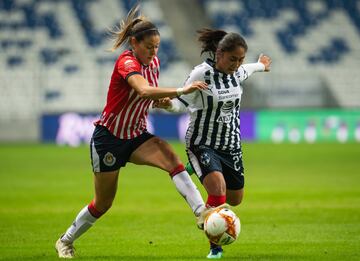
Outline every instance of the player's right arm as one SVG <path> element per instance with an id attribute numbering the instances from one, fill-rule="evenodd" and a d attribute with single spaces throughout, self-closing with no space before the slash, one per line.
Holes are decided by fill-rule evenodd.
<path id="1" fill-rule="evenodd" d="M 160 87 L 157 88 L 149 86 L 147 81 L 142 75 L 138 74 L 133 74 L 127 78 L 128 84 L 137 92 L 140 97 L 145 98 L 156 100 L 158 99 L 167 97 L 172 98 L 184 94 L 188 94 L 193 92 L 197 90 L 202 90 L 207 88 L 207 83 L 200 81 L 195 81 L 190 83 L 182 88 Z"/>
<path id="2" fill-rule="evenodd" d="M 206 83 L 198 81 L 197 82 L 193 82 L 182 88 L 160 88 L 150 86 L 148 81 L 142 76 L 141 71 L 141 66 L 139 62 L 135 57 L 124 56 L 118 61 L 117 66 L 117 70 L 123 79 L 125 79 L 132 89 L 133 88 L 137 93 L 140 97 L 155 100 L 166 97 L 175 97 L 179 95 L 193 92 L 197 90 L 206 88 Z"/>
<path id="3" fill-rule="evenodd" d="M 199 106 L 201 107 L 203 106 L 198 104 L 201 103 L 198 101 L 200 94 L 200 92 L 207 91 L 208 87 L 207 84 L 205 89 L 199 89 L 199 91 L 195 91 L 191 93 L 185 95 L 180 95 L 173 99 L 162 99 L 155 103 L 154 107 L 165 109 L 170 112 L 183 112 L 188 110 L 191 111 L 196 110 Z M 202 66 L 197 66 L 190 74 L 185 82 L 185 86 L 190 84 L 193 82 L 204 81 L 204 72 Z"/>

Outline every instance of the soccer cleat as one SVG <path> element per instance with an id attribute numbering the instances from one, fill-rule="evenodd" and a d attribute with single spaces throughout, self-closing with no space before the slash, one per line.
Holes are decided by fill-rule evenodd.
<path id="1" fill-rule="evenodd" d="M 65 242 L 61 240 L 61 237 L 56 241 L 55 248 L 58 254 L 59 258 L 73 258 L 75 255 L 75 248 L 74 248 L 72 243 Z"/>
<path id="2" fill-rule="evenodd" d="M 195 172 L 190 163 L 191 162 L 187 162 L 185 168 L 189 175 L 191 175 L 195 173 Z"/>
<path id="3" fill-rule="evenodd" d="M 203 230 L 204 228 L 204 223 L 207 216 L 213 211 L 217 209 L 224 208 L 230 209 L 229 208 L 231 207 L 226 203 L 223 204 L 216 207 L 209 207 L 204 209 L 197 218 L 197 225 L 199 229 Z"/>
<path id="4" fill-rule="evenodd" d="M 223 250 L 221 246 L 217 246 L 213 248 L 210 248 L 210 251 L 208 255 L 207 256 L 208 259 L 218 259 L 222 258 Z"/>

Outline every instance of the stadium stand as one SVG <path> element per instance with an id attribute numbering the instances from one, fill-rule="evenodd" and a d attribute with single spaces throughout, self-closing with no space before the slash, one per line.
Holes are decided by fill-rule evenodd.
<path id="1" fill-rule="evenodd" d="M 0 111 L 0 122 L 3 127 L 14 120 L 32 122 L 37 121 L 42 114 L 68 111 L 83 112 L 99 112 L 104 104 L 109 78 L 119 51 L 113 53 L 106 51 L 112 46 L 107 30 L 118 24 L 137 0 L 0 0 Z M 247 56 L 247 62 L 253 62 L 261 51 L 268 54 L 273 58 L 273 71 L 266 77 L 254 77 L 248 81 L 249 89 L 246 93 L 241 106 L 250 108 L 279 107 L 331 107 L 338 106 L 346 108 L 360 107 L 360 91 L 358 85 L 360 78 L 358 71 L 360 56 L 360 0 L 315 0 L 311 1 L 281 0 L 199 0 L 192 2 L 197 8 L 201 7 L 207 20 L 212 21 L 214 27 L 241 33 L 246 39 L 250 47 Z M 170 15 L 164 16 L 164 2 L 160 0 L 145 0 L 141 2 L 142 11 L 159 27 L 162 39 L 159 54 L 162 64 L 160 84 L 170 86 L 181 86 L 191 67 L 189 60 L 185 61 L 178 49 L 180 38 L 169 25 Z M 190 14 L 183 19 L 193 19 Z"/>
<path id="2" fill-rule="evenodd" d="M 274 64 L 271 78 L 273 78 L 272 84 L 256 82 L 257 88 L 270 99 L 274 98 L 278 101 L 264 103 L 270 106 L 282 106 L 281 98 L 271 97 L 271 94 L 278 93 L 284 94 L 288 88 L 289 96 L 281 95 L 286 99 L 293 100 L 294 106 L 310 106 L 314 107 L 327 106 L 356 107 L 360 106 L 360 91 L 357 84 L 360 79 L 357 69 L 360 56 L 360 0 L 350 0 L 346 1 L 338 0 L 299 1 L 293 0 L 205 0 L 199 1 L 204 7 L 205 12 L 212 20 L 214 27 L 237 32 L 245 37 L 249 45 L 249 57 L 254 58 L 259 51 L 264 51 L 273 57 Z M 310 89 L 308 93 L 303 96 L 295 90 L 302 87 L 301 82 L 309 82 L 314 88 Z M 299 98 L 311 97 L 315 88 L 316 95 L 324 95 L 310 103 L 299 103 Z M 287 83 L 283 83 L 280 79 L 286 77 Z M 292 103 L 286 102 L 284 106 L 288 106 Z M 263 104 L 265 100 L 260 100 L 259 104 Z M 324 92 L 324 88 L 329 90 Z M 323 85 L 320 89 L 319 85 Z"/>
<path id="3" fill-rule="evenodd" d="M 77 111 L 100 111 L 104 103 L 110 74 L 112 73 L 113 65 L 120 51 L 113 53 L 106 51 L 112 47 L 108 29 L 118 25 L 121 20 L 136 1 L 114 0 L 105 1 L 87 0 L 5 0 L 0 2 L 0 63 L 2 84 L 1 89 L 0 108 L 3 113 L 0 117 L 10 119 L 16 117 L 28 117 L 27 113 L 40 113 L 33 110 L 37 108 L 42 112 Z M 170 85 L 181 85 L 183 80 L 175 77 L 166 71 L 177 71 L 184 75 L 190 70 L 189 65 L 179 56 L 172 38 L 173 32 L 163 19 L 162 11 L 156 1 L 141 1 L 142 12 L 150 18 L 159 28 L 162 39 L 159 54 L 162 67 L 161 82 Z M 11 106 L 9 104 L 19 104 L 20 108 Z"/>

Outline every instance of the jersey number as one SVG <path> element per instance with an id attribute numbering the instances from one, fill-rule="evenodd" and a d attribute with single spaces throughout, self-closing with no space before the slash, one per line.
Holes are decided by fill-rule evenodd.
<path id="1" fill-rule="evenodd" d="M 241 169 L 240 161 L 240 157 L 236 155 L 234 156 L 233 157 L 234 164 L 234 168 L 237 172 L 238 171 Z"/>

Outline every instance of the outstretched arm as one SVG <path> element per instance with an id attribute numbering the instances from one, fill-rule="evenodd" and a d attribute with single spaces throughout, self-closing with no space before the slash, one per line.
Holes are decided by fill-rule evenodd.
<path id="1" fill-rule="evenodd" d="M 271 59 L 270 57 L 262 54 L 261 53 L 258 59 L 258 62 L 254 63 L 245 64 L 241 65 L 238 71 L 239 73 L 240 71 L 240 77 L 241 81 L 247 80 L 246 79 L 255 72 L 261 72 L 265 71 L 266 72 L 270 71 Z"/>
<path id="2" fill-rule="evenodd" d="M 200 81 L 195 81 L 187 85 L 182 88 L 165 88 L 161 87 L 157 88 L 151 87 L 143 76 L 139 74 L 132 74 L 127 80 L 130 86 L 138 93 L 140 97 L 145 98 L 156 100 L 161 98 L 168 97 L 172 98 L 184 94 L 188 94 L 193 92 L 197 90 L 202 90 L 207 88 L 207 83 Z"/>

